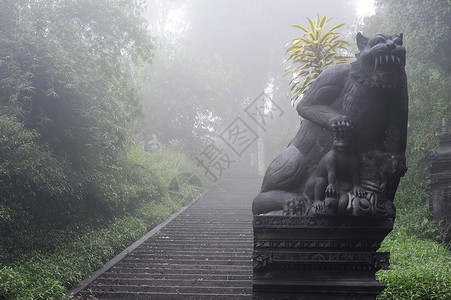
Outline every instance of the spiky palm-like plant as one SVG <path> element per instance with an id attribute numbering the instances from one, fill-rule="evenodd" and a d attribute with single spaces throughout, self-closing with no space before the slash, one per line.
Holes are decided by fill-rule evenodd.
<path id="1" fill-rule="evenodd" d="M 325 26 L 332 19 L 325 16 L 321 18 L 318 14 L 316 22 L 308 17 L 309 29 L 297 24 L 291 26 L 300 29 L 303 33 L 302 37 L 295 38 L 288 43 L 286 53 L 289 57 L 284 61 L 291 63 L 285 70 L 285 76 L 290 75 L 293 77 L 290 83 L 293 104 L 298 97 L 304 93 L 314 79 L 327 67 L 332 64 L 347 62 L 351 58 L 340 55 L 340 51 L 345 49 L 350 44 L 345 40 L 340 38 L 341 34 L 335 30 L 342 28 L 346 24 L 342 23 L 336 25 L 327 31 L 325 31 Z"/>

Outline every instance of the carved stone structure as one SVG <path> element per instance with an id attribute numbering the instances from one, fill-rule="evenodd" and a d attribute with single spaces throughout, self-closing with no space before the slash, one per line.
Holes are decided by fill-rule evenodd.
<path id="1" fill-rule="evenodd" d="M 311 85 L 295 108 L 303 119 L 299 131 L 289 145 L 270 165 L 265 174 L 260 192 L 253 201 L 254 227 L 254 295 L 256 299 L 374 299 L 385 286 L 375 280 L 375 272 L 382 267 L 388 267 L 388 254 L 377 253 L 380 243 L 391 230 L 395 214 L 393 199 L 400 180 L 407 170 L 405 159 L 408 105 L 406 77 L 404 69 L 406 52 L 402 44 L 402 35 L 377 34 L 369 39 L 358 32 L 357 43 L 360 53 L 356 55 L 357 60 L 346 64 L 335 65 L 325 70 Z"/>
<path id="2" fill-rule="evenodd" d="M 283 216 L 254 216 L 254 269 L 253 286 L 255 299 L 307 299 L 312 300 L 335 299 L 374 299 L 386 286 L 375 280 L 375 272 L 380 269 L 388 267 L 389 252 L 376 252 L 385 236 L 391 231 L 393 223 L 391 219 L 381 219 L 375 222 L 371 219 L 346 217 L 341 218 L 298 216 L 291 217 Z"/>
<path id="3" fill-rule="evenodd" d="M 447 242 L 451 241 L 451 131 L 448 130 L 444 119 L 442 122 L 442 129 L 438 136 L 440 144 L 436 150 L 426 155 L 426 168 L 429 173 L 428 178 L 428 182 L 430 190 L 430 206 L 433 214 L 434 220 L 438 222 L 443 230 L 447 233 L 446 238 Z"/>

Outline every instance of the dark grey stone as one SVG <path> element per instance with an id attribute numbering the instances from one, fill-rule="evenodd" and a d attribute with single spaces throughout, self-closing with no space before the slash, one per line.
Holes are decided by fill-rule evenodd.
<path id="1" fill-rule="evenodd" d="M 371 219 L 347 217 L 339 218 L 310 216 L 254 216 L 253 292 L 255 299 L 374 299 L 386 286 L 375 279 L 375 273 L 381 269 L 387 269 L 389 265 L 389 253 L 383 252 L 376 252 L 385 236 L 392 230 L 393 221 L 389 219 L 380 219 L 376 221 Z"/>
<path id="2" fill-rule="evenodd" d="M 430 190 L 430 206 L 434 219 L 446 233 L 446 242 L 451 242 L 451 131 L 448 130 L 444 119 L 442 122 L 442 130 L 439 134 L 439 147 L 434 151 L 427 154 L 425 158 L 426 164 L 426 168 L 428 172 L 428 183 Z"/>
<path id="3" fill-rule="evenodd" d="M 406 51 L 402 44 L 402 35 L 377 34 L 369 39 L 358 33 L 357 38 L 358 52 L 356 61 L 332 66 L 324 71 L 312 84 L 295 108 L 303 119 L 299 130 L 287 149 L 276 158 L 267 169 L 260 192 L 254 199 L 252 209 L 254 216 L 253 291 L 254 299 L 332 299 L 336 300 L 353 299 L 374 299 L 386 286 L 375 279 L 376 271 L 389 267 L 389 253 L 376 252 L 381 242 L 392 229 L 395 216 L 394 196 L 400 180 L 407 170 L 405 158 L 407 131 L 408 101 L 405 67 Z"/>
<path id="4" fill-rule="evenodd" d="M 392 203 L 400 179 L 407 170 L 405 158 L 408 100 L 405 67 L 406 50 L 402 45 L 402 35 L 377 34 L 369 39 L 359 33 L 356 38 L 360 53 L 356 55 L 357 60 L 349 63 L 334 65 L 325 70 L 312 84 L 295 108 L 303 119 L 299 130 L 287 149 L 272 162 L 266 171 L 260 192 L 253 201 L 253 215 L 267 214 L 331 215 L 394 218 L 395 210 Z"/>

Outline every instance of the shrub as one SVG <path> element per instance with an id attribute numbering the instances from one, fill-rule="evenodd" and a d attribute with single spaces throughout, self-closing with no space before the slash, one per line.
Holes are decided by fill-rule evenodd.
<path id="1" fill-rule="evenodd" d="M 127 158 L 124 158 L 115 165 L 107 166 L 101 169 L 95 171 L 91 182 L 88 188 L 88 194 L 86 202 L 87 210 L 90 211 L 90 215 L 100 214 L 106 217 L 117 216 L 132 212 L 140 205 L 149 201 L 156 202 L 160 202 L 166 191 L 162 182 L 155 174 L 150 173 L 138 166 L 134 165 L 133 161 Z"/>
<path id="2" fill-rule="evenodd" d="M 75 181 L 79 176 L 73 173 L 65 160 L 57 157 L 44 145 L 38 142 L 39 134 L 34 131 L 26 129 L 24 125 L 15 118 L 4 115 L 0 115 L 0 151 L 1 155 L 0 168 L 0 227 L 2 232 L 9 232 L 17 229 L 17 225 L 29 222 L 40 223 L 49 218 L 56 221 L 65 217 L 70 209 L 66 199 L 71 198 L 75 202 L 81 198 L 79 189 L 75 188 Z"/>
<path id="3" fill-rule="evenodd" d="M 146 152 L 137 147 L 130 149 L 129 155 L 131 160 L 137 165 L 144 166 L 147 171 L 158 176 L 168 189 L 172 181 L 178 176 L 185 173 L 193 174 L 201 183 L 197 182 L 196 185 L 207 185 L 210 183 L 210 179 L 204 174 L 204 170 L 196 166 L 193 160 L 189 157 L 181 150 L 176 148 L 181 147 L 179 141 L 174 141 L 160 152 Z"/>
<path id="4" fill-rule="evenodd" d="M 429 299 L 444 300 L 451 299 L 451 254 L 447 248 L 443 245 L 433 241 L 423 240 L 400 233 L 391 233 L 384 241 L 381 247 L 381 251 L 390 251 L 390 270 L 382 270 L 377 273 L 377 279 L 389 286 L 380 294 L 378 299 L 389 299 L 393 300 L 404 299 Z"/>
<path id="5" fill-rule="evenodd" d="M 157 175 L 136 165 L 134 161 L 124 158 L 115 167 L 111 167 L 107 172 L 99 172 L 97 180 L 92 185 L 102 192 L 95 196 L 100 208 L 90 213 L 91 218 L 81 219 L 78 225 L 68 225 L 61 229 L 46 230 L 32 226 L 21 226 L 19 230 L 8 236 L 0 245 L 0 297 L 4 296 L 10 299 L 60 299 L 67 288 L 74 286 L 130 244 L 192 199 L 192 190 L 183 185 L 174 193 L 169 193 L 167 186 L 162 184 Z M 109 213 L 100 213 L 101 209 L 108 209 Z M 91 216 L 98 212 L 97 220 Z M 101 204 L 101 197 L 106 197 Z M 112 217 L 120 215 L 123 217 Z"/>
<path id="6" fill-rule="evenodd" d="M 444 232 L 440 230 L 435 222 L 431 220 L 431 213 L 427 202 L 422 204 L 414 205 L 412 203 L 411 207 L 407 207 L 399 209 L 397 209 L 397 215 L 393 231 L 397 234 L 406 235 L 412 237 L 439 242 L 443 241 L 445 236 Z"/>
<path id="7" fill-rule="evenodd" d="M 0 294 L 10 299 L 25 299 L 29 300 L 34 299 L 53 299 L 55 298 L 60 299 L 65 298 L 65 294 L 66 289 L 61 285 L 61 282 L 50 279 L 44 279 L 40 278 L 34 274 L 28 272 L 24 274 L 16 271 L 10 267 L 4 267 L 0 269 Z"/>

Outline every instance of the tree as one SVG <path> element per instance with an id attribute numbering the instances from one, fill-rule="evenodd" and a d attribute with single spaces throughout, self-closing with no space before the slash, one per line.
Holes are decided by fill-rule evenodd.
<path id="1" fill-rule="evenodd" d="M 230 112 L 230 101 L 233 96 L 232 91 L 241 75 L 223 62 L 219 56 L 204 56 L 194 53 L 185 39 L 181 39 L 182 48 L 177 45 L 166 45 L 157 50 L 152 64 L 147 67 L 146 72 L 147 81 L 143 83 L 142 97 L 146 123 L 144 133 L 148 138 L 153 134 L 163 143 L 167 143 L 173 140 L 181 140 L 193 150 L 202 145 L 202 141 L 211 136 L 214 129 L 218 127 L 218 123 L 227 119 Z"/>
<path id="2" fill-rule="evenodd" d="M 90 154 L 97 153 L 100 157 L 108 157 L 125 142 L 130 123 L 134 121 L 139 107 L 136 95 L 129 83 L 129 77 L 124 63 L 128 57 L 138 57 L 149 58 L 150 41 L 138 12 L 138 1 L 93 1 L 89 0 L 77 1 L 60 0 L 56 1 L 43 1 L 21 0 L 21 1 L 2 1 L 2 41 L 1 54 L 2 62 L 0 71 L 2 84 L 1 101 L 3 108 L 15 109 L 18 117 L 29 128 L 34 128 L 40 133 L 42 140 L 50 144 L 56 150 L 79 162 Z"/>
<path id="3" fill-rule="evenodd" d="M 0 187 L 3 192 L 0 202 L 0 216 L 8 216 L 3 214 L 13 202 L 18 219 L 28 219 L 27 214 L 31 214 L 41 221 L 64 220 L 63 216 L 82 214 L 86 211 L 83 205 L 89 202 L 94 203 L 99 200 L 96 195 L 89 194 L 88 188 L 103 174 L 99 170 L 111 168 L 129 140 L 133 126 L 137 122 L 140 111 L 139 99 L 130 81 L 129 63 L 150 60 L 152 47 L 144 21 L 140 15 L 142 1 L 134 0 L 6 0 L 0 2 L 0 122 L 5 134 L 0 145 L 0 152 L 4 158 L 0 163 Z"/>
<path id="4" fill-rule="evenodd" d="M 327 24 L 331 19 L 325 16 L 321 18 L 318 14 L 316 21 L 307 17 L 309 27 L 308 29 L 298 24 L 292 25 L 292 27 L 299 29 L 303 32 L 303 36 L 294 39 L 290 41 L 289 46 L 286 51 L 288 57 L 285 62 L 292 62 L 286 69 L 285 75 L 290 75 L 293 77 L 290 82 L 292 96 L 292 101 L 294 101 L 303 94 L 310 84 L 324 69 L 333 64 L 346 62 L 350 59 L 339 54 L 343 50 L 350 44 L 345 40 L 340 38 L 340 33 L 336 31 L 346 24 L 341 23 L 332 27 L 328 31 L 324 31 Z"/>

